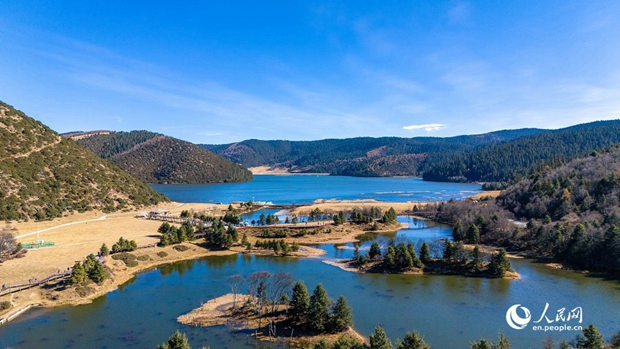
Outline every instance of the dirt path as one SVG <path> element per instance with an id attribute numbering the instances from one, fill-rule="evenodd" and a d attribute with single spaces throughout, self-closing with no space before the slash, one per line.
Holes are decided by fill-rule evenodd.
<path id="1" fill-rule="evenodd" d="M 106 219 L 109 217 L 105 216 L 104 216 L 94 219 L 84 220 L 68 223 L 63 224 L 44 229 L 16 236 L 15 237 L 16 241 L 18 239 L 22 239 L 22 238 L 40 233 L 57 229 L 73 225 L 78 224 L 97 221 Z"/>

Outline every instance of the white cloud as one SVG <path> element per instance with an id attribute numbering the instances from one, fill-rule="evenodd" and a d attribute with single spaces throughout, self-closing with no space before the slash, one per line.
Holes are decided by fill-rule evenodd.
<path id="1" fill-rule="evenodd" d="M 433 132 L 441 130 L 447 127 L 449 125 L 445 124 L 442 124 L 436 123 L 434 124 L 428 124 L 414 125 L 404 126 L 403 129 L 408 131 L 412 131 L 423 130 L 426 132 Z"/>

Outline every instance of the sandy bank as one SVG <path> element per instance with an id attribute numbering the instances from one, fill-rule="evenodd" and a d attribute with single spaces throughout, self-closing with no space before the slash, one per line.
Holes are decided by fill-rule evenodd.
<path id="1" fill-rule="evenodd" d="M 231 309 L 235 303 L 235 298 L 234 294 L 228 294 L 215 298 L 203 304 L 189 313 L 179 316 L 176 320 L 181 323 L 192 326 L 201 326 L 206 327 L 220 325 L 229 323 L 231 319 L 229 309 Z M 236 299 L 237 305 L 239 306 L 248 300 L 251 297 L 249 295 L 237 294 Z"/>
<path id="2" fill-rule="evenodd" d="M 318 200 L 315 200 L 312 205 L 296 207 L 290 212 L 300 215 L 308 215 L 313 210 L 317 208 L 324 212 L 332 213 L 344 210 L 352 210 L 356 207 L 361 209 L 366 208 L 376 207 L 384 211 L 394 208 L 397 214 L 404 214 L 411 211 L 414 206 L 423 207 L 428 203 L 426 202 L 382 202 L 374 200 L 333 200 L 322 199 Z"/>
<path id="3" fill-rule="evenodd" d="M 289 342 L 292 348 L 303 348 L 312 347 L 312 343 L 315 343 L 322 339 L 332 343 L 342 336 L 348 336 L 357 339 L 358 341 L 365 342 L 365 338 L 351 328 L 344 332 L 335 334 L 326 334 L 314 335 L 288 327 L 287 324 L 284 305 L 278 305 L 275 313 L 267 314 L 263 315 L 260 319 L 254 315 L 253 310 L 249 313 L 243 313 L 243 309 L 240 313 L 233 314 L 233 305 L 235 305 L 235 295 L 231 293 L 210 300 L 188 313 L 178 317 L 177 321 L 185 325 L 207 327 L 221 325 L 227 325 L 235 329 L 246 330 L 251 330 L 256 338 L 260 340 L 274 340 L 278 338 L 282 338 Z M 250 295 L 236 294 L 236 309 L 242 308 L 245 302 L 251 299 Z M 274 322 L 276 330 L 275 337 L 267 334 L 266 329 L 269 322 Z"/>

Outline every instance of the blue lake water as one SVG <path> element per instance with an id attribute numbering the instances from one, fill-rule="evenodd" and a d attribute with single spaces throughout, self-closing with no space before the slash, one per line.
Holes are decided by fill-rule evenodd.
<path id="1" fill-rule="evenodd" d="M 523 330 L 512 329 L 506 324 L 505 313 L 510 306 L 520 304 L 530 310 L 534 321 L 540 318 L 547 302 L 549 306 L 548 318 L 554 319 L 557 309 L 582 307 L 584 327 L 593 322 L 607 339 L 620 329 L 620 283 L 574 272 L 549 269 L 545 265 L 524 259 L 512 260 L 513 268 L 522 276 L 518 281 L 448 276 L 376 274 L 355 274 L 323 263 L 324 259 L 346 258 L 352 255 L 354 244 L 320 246 L 328 252 L 323 257 L 301 259 L 244 255 L 205 258 L 170 264 L 142 273 L 119 289 L 83 306 L 32 310 L 0 328 L 0 348 L 154 348 L 177 329 L 187 334 L 194 349 L 207 344 L 214 348 L 285 348 L 284 343 L 256 342 L 244 332 L 233 332 L 224 326 L 209 328 L 197 328 L 177 324 L 176 317 L 190 311 L 209 299 L 228 293 L 227 277 L 236 273 L 247 277 L 255 271 L 289 272 L 298 280 L 304 280 L 310 291 L 319 283 L 323 284 L 332 298 L 345 295 L 353 309 L 355 329 L 367 337 L 377 324 L 381 324 L 392 339 L 402 338 L 407 331 L 416 330 L 435 348 L 468 348 L 471 341 L 484 337 L 494 339 L 501 330 L 512 340 L 513 348 L 541 348 L 545 337 L 570 340 L 579 332 L 550 332 L 534 331 L 531 324 Z M 228 195 L 222 188 L 216 190 L 217 196 L 202 186 L 185 200 L 170 194 L 191 193 L 190 186 L 180 191 L 178 186 L 156 186 L 176 201 L 221 201 L 254 199 L 286 203 L 283 187 L 291 191 L 299 202 L 331 197 L 344 199 L 361 198 L 354 194 L 359 179 L 353 178 L 290 176 L 257 176 L 258 187 L 266 187 L 265 181 L 272 183 L 272 188 L 259 195 L 257 190 L 241 191 L 236 184 L 221 186 L 234 192 Z M 407 238 L 414 242 L 421 240 L 430 241 L 450 238 L 450 227 L 430 221 L 399 217 L 400 221 L 409 223 L 409 228 L 396 233 L 363 235 L 358 244 L 364 251 L 373 240 L 385 245 L 391 239 Z M 460 193 L 477 190 L 477 186 L 448 185 L 446 190 L 440 188 L 443 184 L 421 182 L 417 180 L 396 178 L 385 184 L 384 179 L 363 179 L 367 187 L 358 193 L 385 192 L 388 185 L 394 197 L 404 198 L 395 192 L 436 192 L 438 196 L 429 200 L 443 199 L 447 192 Z M 334 186 L 334 178 L 347 190 L 334 189 L 333 195 L 323 195 L 321 181 Z M 302 183 L 315 183 L 317 187 L 303 187 Z M 379 184 L 374 188 L 369 184 L 375 181 Z M 425 184 L 434 188 L 425 191 Z"/>
<path id="2" fill-rule="evenodd" d="M 275 204 L 310 203 L 318 199 L 335 199 L 339 200 L 370 199 L 399 202 L 447 200 L 451 198 L 459 199 L 480 192 L 481 186 L 477 184 L 463 183 L 444 183 L 426 182 L 418 178 L 369 178 L 315 175 L 255 175 L 253 181 L 241 183 L 211 184 L 201 185 L 150 185 L 156 190 L 166 195 L 174 201 L 183 202 L 197 202 L 210 203 L 240 201 L 262 201 L 271 202 Z"/>

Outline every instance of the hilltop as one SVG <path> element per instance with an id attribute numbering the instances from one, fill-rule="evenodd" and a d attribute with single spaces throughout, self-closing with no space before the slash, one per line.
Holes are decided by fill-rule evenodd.
<path id="1" fill-rule="evenodd" d="M 539 129 L 522 129 L 501 131 L 477 135 L 469 135 L 445 138 L 429 137 L 404 138 L 392 137 L 373 138 L 369 137 L 342 139 L 331 139 L 312 141 L 287 141 L 281 140 L 265 141 L 252 139 L 236 143 L 220 145 L 200 145 L 210 150 L 246 167 L 267 166 L 286 169 L 291 172 L 307 173 L 312 172 L 321 172 L 336 175 L 365 176 L 421 176 L 430 165 L 441 161 L 455 153 L 466 153 L 483 144 L 496 144 L 518 138 L 540 133 L 546 131 Z"/>
<path id="2" fill-rule="evenodd" d="M 103 131 L 94 131 L 92 132 L 77 132 L 65 135 L 74 139 L 79 144 L 85 147 L 101 157 L 110 161 L 142 181 L 149 183 L 186 183 L 190 184 L 205 183 L 240 182 L 252 180 L 252 174 L 246 169 L 222 157 L 194 144 L 156 133 L 145 131 L 119 132 Z"/>
<path id="3" fill-rule="evenodd" d="M 47 219 L 62 216 L 63 212 L 73 210 L 81 212 L 97 209 L 109 212 L 156 204 L 163 201 L 169 201 L 166 197 L 152 190 L 146 185 L 107 161 L 101 159 L 72 140 L 66 139 L 46 126 L 8 105 L 0 101 L 0 190 L 0 219 L 5 220 Z"/>
<path id="4" fill-rule="evenodd" d="M 551 162 L 566 161 L 615 144 L 620 143 L 620 120 L 610 120 L 587 123 L 511 140 L 500 144 L 481 146 L 468 153 L 454 153 L 440 162 L 433 164 L 424 172 L 424 179 L 433 181 L 508 182 L 524 175 L 533 167 L 542 162 Z"/>
<path id="5" fill-rule="evenodd" d="M 340 175 L 380 177 L 385 176 L 420 176 L 429 181 L 476 182 L 502 182 L 489 185 L 502 187 L 524 176 L 532 167 L 549 162 L 566 161 L 620 142 L 620 119 L 587 123 L 556 130 L 526 129 L 498 131 L 479 135 L 467 135 L 443 138 L 431 137 L 402 138 L 392 137 L 372 138 L 368 137 L 311 141 L 293 141 L 277 140 L 265 141 L 252 139 L 236 143 L 219 145 L 201 145 L 235 162 L 250 167 L 266 166 L 276 169 L 302 173 L 319 172 Z"/>

